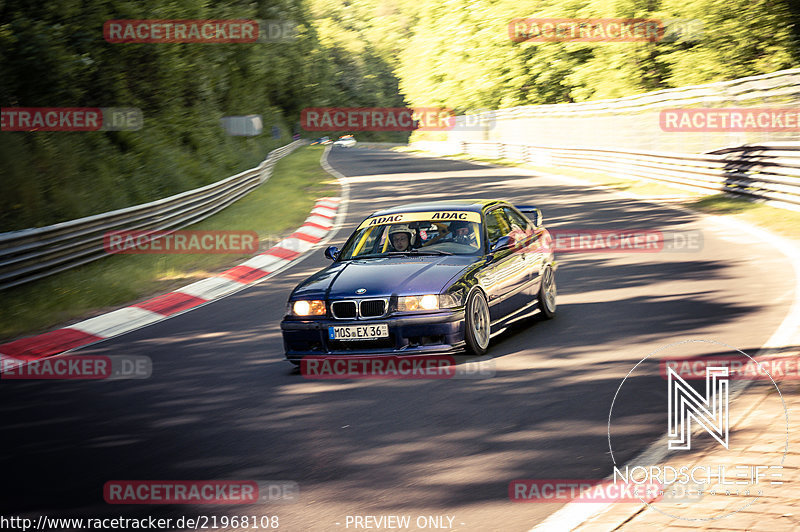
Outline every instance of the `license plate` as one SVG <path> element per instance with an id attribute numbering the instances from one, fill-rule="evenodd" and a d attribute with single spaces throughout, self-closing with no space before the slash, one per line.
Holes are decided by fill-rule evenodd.
<path id="1" fill-rule="evenodd" d="M 374 324 L 370 325 L 340 326 L 329 326 L 329 339 L 334 340 L 369 340 L 383 338 L 388 338 L 389 334 L 387 324 Z"/>

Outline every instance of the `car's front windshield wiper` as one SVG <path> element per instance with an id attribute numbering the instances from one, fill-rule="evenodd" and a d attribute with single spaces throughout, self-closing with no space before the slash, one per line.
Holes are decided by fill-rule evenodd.
<path id="1" fill-rule="evenodd" d="M 400 251 L 392 251 L 376 254 L 374 253 L 361 255 L 347 259 L 340 259 L 343 260 L 356 260 L 397 256 L 449 256 L 454 255 L 454 253 L 440 250 L 422 250 L 412 249 L 414 250 Z"/>
<path id="2" fill-rule="evenodd" d="M 401 251 L 395 251 L 387 252 L 387 255 L 455 255 L 451 252 L 439 250 L 425 250 L 411 249 L 413 250 Z"/>

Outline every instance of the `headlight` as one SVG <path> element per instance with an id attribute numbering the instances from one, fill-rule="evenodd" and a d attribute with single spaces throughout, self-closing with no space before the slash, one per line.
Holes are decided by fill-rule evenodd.
<path id="1" fill-rule="evenodd" d="M 463 294 L 460 290 L 456 292 L 453 292 L 439 295 L 439 308 L 455 308 L 459 307 L 463 305 Z"/>
<path id="2" fill-rule="evenodd" d="M 421 295 L 419 296 L 402 296 L 398 298 L 398 311 L 404 311 L 431 310 L 435 310 L 439 308 L 439 295 Z"/>
<path id="3" fill-rule="evenodd" d="M 296 316 L 318 316 L 326 314 L 326 306 L 324 301 L 320 300 L 298 300 L 290 304 L 292 314 Z"/>

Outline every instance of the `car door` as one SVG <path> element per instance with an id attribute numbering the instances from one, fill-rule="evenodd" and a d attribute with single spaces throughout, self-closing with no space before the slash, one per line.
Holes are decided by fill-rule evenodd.
<path id="1" fill-rule="evenodd" d="M 488 300 L 491 320 L 496 321 L 514 312 L 522 306 L 528 297 L 524 293 L 527 277 L 527 273 L 525 269 L 524 254 L 519 252 L 519 247 L 512 244 L 508 248 L 495 252 L 491 261 L 483 268 L 478 276 L 478 282 L 488 296 Z M 498 207 L 486 212 L 485 221 L 487 249 L 491 249 L 500 237 L 506 236 L 514 238 L 512 223 L 502 207 Z"/>
<path id="2" fill-rule="evenodd" d="M 537 233 L 532 223 L 523 215 L 513 207 L 508 206 L 503 209 L 510 222 L 515 241 L 525 269 L 525 276 L 522 289 L 527 296 L 523 304 L 529 303 L 538 293 L 539 279 L 544 259 L 544 251 L 541 244 L 542 232 Z"/>

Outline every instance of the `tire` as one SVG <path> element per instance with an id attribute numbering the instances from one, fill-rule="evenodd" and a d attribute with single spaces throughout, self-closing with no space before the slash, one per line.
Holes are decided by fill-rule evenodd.
<path id="1" fill-rule="evenodd" d="M 465 334 L 466 350 L 468 354 L 475 356 L 481 356 L 487 353 L 491 332 L 490 319 L 487 300 L 480 290 L 475 290 L 469 295 L 465 309 Z"/>
<path id="2" fill-rule="evenodd" d="M 547 265 L 542 274 L 542 280 L 538 294 L 538 301 L 537 305 L 540 312 L 540 318 L 544 320 L 552 319 L 555 315 L 557 306 L 556 300 L 557 292 L 555 277 L 554 273 L 550 265 Z"/>

